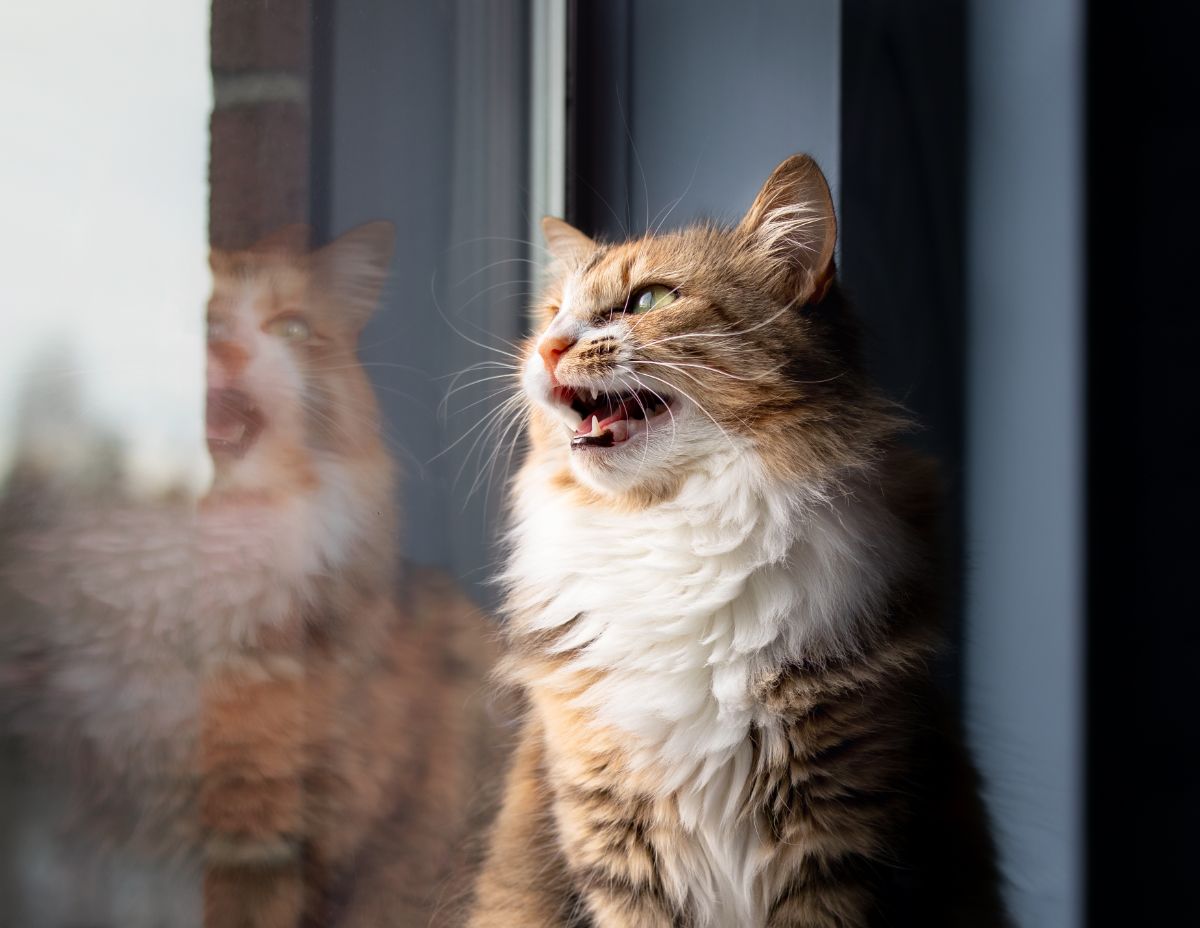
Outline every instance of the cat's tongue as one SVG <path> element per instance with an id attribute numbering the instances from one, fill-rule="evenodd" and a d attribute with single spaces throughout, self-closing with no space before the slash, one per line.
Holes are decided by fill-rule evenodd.
<path id="1" fill-rule="evenodd" d="M 624 405 L 619 405 L 605 417 L 595 414 L 585 417 L 576 430 L 573 444 L 611 444 L 615 441 L 624 441 L 627 436 L 626 424 L 627 414 Z"/>
<path id="2" fill-rule="evenodd" d="M 240 391 L 225 389 L 208 390 L 206 406 L 206 436 L 210 451 L 241 455 L 250 447 L 261 427 L 261 416 L 248 396 Z"/>

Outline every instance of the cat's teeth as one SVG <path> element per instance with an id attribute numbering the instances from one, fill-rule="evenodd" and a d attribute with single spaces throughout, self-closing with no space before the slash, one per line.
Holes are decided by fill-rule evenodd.
<path id="1" fill-rule="evenodd" d="M 597 416 L 593 416 L 592 419 L 591 437 L 599 437 L 604 434 L 599 425 L 599 421 Z"/>
<path id="2" fill-rule="evenodd" d="M 593 402 L 597 400 L 598 396 L 598 391 L 594 387 L 589 389 L 590 394 L 590 398 Z"/>

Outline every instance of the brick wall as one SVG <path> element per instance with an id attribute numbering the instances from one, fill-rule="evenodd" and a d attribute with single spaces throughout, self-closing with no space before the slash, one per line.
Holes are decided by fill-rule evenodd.
<path id="1" fill-rule="evenodd" d="M 241 248 L 284 224 L 309 221 L 311 82 L 311 0 L 212 0 L 211 63 L 214 86 L 214 106 L 210 127 L 210 183 L 209 240 L 214 247 Z"/>

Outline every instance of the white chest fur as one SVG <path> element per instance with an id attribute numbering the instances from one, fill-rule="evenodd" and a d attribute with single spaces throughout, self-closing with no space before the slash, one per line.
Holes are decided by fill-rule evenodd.
<path id="1" fill-rule="evenodd" d="M 507 574 L 521 630 L 566 629 L 554 647 L 575 653 L 567 668 L 601 671 L 579 700 L 600 723 L 629 733 L 631 762 L 668 771 L 662 789 L 676 796 L 682 819 L 693 837 L 676 869 L 680 888 L 710 925 L 756 925 L 765 917 L 757 876 L 761 868 L 752 822 L 739 821 L 734 814 L 750 771 L 750 726 L 768 723 L 752 692 L 754 679 L 814 646 L 833 649 L 852 642 L 880 601 L 899 561 L 901 545 L 894 521 L 874 496 L 772 484 L 752 453 L 713 459 L 705 472 L 692 475 L 674 500 L 634 513 L 569 505 L 551 489 L 550 474 L 529 466 L 519 480 L 513 557 Z M 553 678 L 537 685 L 556 686 Z"/>
<path id="2" fill-rule="evenodd" d="M 194 722 L 206 670 L 238 653 L 260 628 L 296 619 L 297 607 L 313 596 L 318 582 L 341 565 L 360 528 L 369 504 L 333 471 L 319 493 L 263 506 L 225 504 L 197 509 L 181 505 L 89 503 L 66 507 L 43 525 L 20 528 L 11 546 L 13 556 L 0 571 L 0 601 L 13 603 L 0 630 L 0 654 L 9 659 L 33 654 L 45 676 L 12 724 L 40 739 L 47 730 L 59 730 L 72 739 L 84 737 L 120 756 L 144 750 L 184 750 Z M 9 693 L 0 689 L 0 710 Z"/>

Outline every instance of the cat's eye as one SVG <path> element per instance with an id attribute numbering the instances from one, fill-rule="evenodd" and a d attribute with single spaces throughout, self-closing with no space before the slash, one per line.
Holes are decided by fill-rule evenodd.
<path id="1" fill-rule="evenodd" d="M 293 314 L 286 314 L 277 317 L 268 322 L 264 329 L 269 334 L 289 341 L 296 342 L 307 340 L 312 334 L 311 327 L 301 316 Z"/>
<path id="2" fill-rule="evenodd" d="M 654 284 L 643 288 L 634 294 L 630 301 L 629 307 L 631 312 L 642 313 L 669 305 L 677 299 L 677 291 L 664 285 Z"/>

